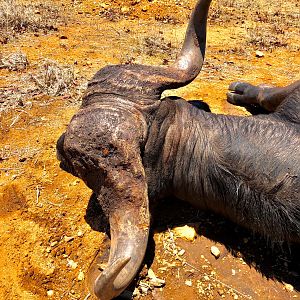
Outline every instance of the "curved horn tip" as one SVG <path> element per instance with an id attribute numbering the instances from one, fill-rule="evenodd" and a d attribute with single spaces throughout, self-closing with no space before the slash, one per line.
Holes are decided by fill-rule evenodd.
<path id="1" fill-rule="evenodd" d="M 127 286 L 120 287 L 116 287 L 114 283 L 114 282 L 116 278 L 129 261 L 130 261 L 131 257 L 127 257 L 123 258 L 119 258 L 106 268 L 96 279 L 94 285 L 94 291 L 93 289 L 94 294 L 98 299 L 103 300 L 110 300 L 122 293 L 122 292 Z"/>

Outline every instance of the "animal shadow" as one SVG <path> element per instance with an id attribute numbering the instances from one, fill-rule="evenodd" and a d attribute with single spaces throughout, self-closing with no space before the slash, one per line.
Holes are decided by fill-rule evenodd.
<path id="1" fill-rule="evenodd" d="M 152 217 L 152 224 L 151 228 L 157 231 L 163 231 L 180 225 L 187 224 L 196 223 L 197 234 L 204 236 L 209 239 L 223 244 L 232 255 L 236 257 L 241 257 L 249 265 L 250 265 L 267 278 L 283 282 L 292 284 L 297 291 L 300 291 L 300 249 L 299 245 L 293 245 L 273 243 L 258 235 L 254 234 L 243 228 L 213 213 L 200 211 L 190 205 L 172 197 L 162 200 L 151 209 Z M 87 207 L 85 219 L 92 229 L 101 232 L 105 232 L 109 237 L 109 223 L 94 195 L 92 195 Z M 154 233 L 151 230 L 146 255 L 144 261 L 144 265 L 150 267 L 154 259 L 155 253 L 155 243 L 153 237 Z M 134 284 L 129 289 L 134 288 Z M 243 242 L 247 239 L 247 243 Z"/>
<path id="2" fill-rule="evenodd" d="M 254 268 L 264 276 L 269 279 L 292 284 L 297 291 L 300 291 L 300 245 L 283 243 L 275 243 L 238 225 L 231 222 L 221 216 L 214 213 L 201 211 L 186 203 L 174 198 L 168 198 L 161 202 L 152 213 L 154 222 L 152 227 L 157 227 L 161 231 L 181 225 L 195 223 L 195 228 L 198 234 L 216 242 L 223 244 L 230 253 L 235 257 L 240 257 L 249 265 Z"/>

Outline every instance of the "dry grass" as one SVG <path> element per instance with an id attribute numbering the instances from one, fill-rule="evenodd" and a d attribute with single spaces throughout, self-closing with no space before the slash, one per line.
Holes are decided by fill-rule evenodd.
<path id="1" fill-rule="evenodd" d="M 279 47 L 290 47 L 289 39 L 297 39 L 300 33 L 300 13 L 298 0 L 282 1 L 271 1 L 267 3 L 265 0 L 257 0 L 252 2 L 241 0 L 219 0 L 212 3 L 212 8 L 209 15 L 210 21 L 211 23 L 220 24 L 232 23 L 239 27 L 244 27 L 247 33 L 246 42 L 251 44 L 256 48 L 267 50 L 272 50 Z"/>
<path id="2" fill-rule="evenodd" d="M 35 75 L 31 75 L 32 80 L 39 92 L 52 96 L 60 96 L 69 93 L 74 86 L 74 70 L 72 66 L 68 65 L 61 65 L 54 61 L 49 60 L 45 60 Z"/>
<path id="3" fill-rule="evenodd" d="M 27 55 L 21 52 L 16 52 L 2 58 L 0 54 L 0 69 L 2 68 L 6 68 L 10 70 L 16 71 L 17 70 L 25 70 L 28 65 Z"/>
<path id="4" fill-rule="evenodd" d="M 29 73 L 25 72 L 19 73 L 18 78 L 13 84 L 5 87 L 0 87 L 0 114 L 13 109 L 30 109 L 33 103 L 40 105 L 45 105 L 45 103 L 39 99 L 46 99 L 47 104 L 51 98 L 43 96 L 57 97 L 58 96 L 62 96 L 68 99 L 68 103 L 78 105 L 80 100 L 80 96 L 86 88 L 86 79 L 80 76 L 75 76 L 73 65 L 62 65 L 55 61 L 49 60 L 44 60 L 35 67 L 31 65 L 29 69 L 33 69 Z M 28 62 L 25 54 L 21 53 L 13 53 L 4 59 L 0 59 L 0 67 L 18 71 L 28 66 Z"/>
<path id="5" fill-rule="evenodd" d="M 0 43 L 6 43 L 14 37 L 25 32 L 41 32 L 46 33 L 49 31 L 56 31 L 57 29 L 58 23 L 61 19 L 58 9 L 53 5 L 48 5 L 43 3 L 35 4 L 22 4 L 14 0 L 2 0 L 0 3 Z"/>
<path id="6" fill-rule="evenodd" d="M 247 31 L 248 35 L 247 36 L 247 41 L 251 44 L 255 46 L 257 48 L 265 50 L 271 50 L 275 48 L 282 47 L 287 47 L 288 45 L 288 35 L 281 32 L 275 32 L 274 28 L 268 28 L 266 31 L 266 27 L 260 26 L 256 27 L 250 28 Z"/>

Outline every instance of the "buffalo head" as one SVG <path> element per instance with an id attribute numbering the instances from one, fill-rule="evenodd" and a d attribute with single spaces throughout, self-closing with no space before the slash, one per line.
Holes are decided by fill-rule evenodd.
<path id="1" fill-rule="evenodd" d="M 110 222 L 111 238 L 111 248 L 107 266 L 103 272 L 98 271 L 92 280 L 92 290 L 95 295 L 102 300 L 115 298 L 128 286 L 135 276 L 143 260 L 147 245 L 150 222 L 147 180 L 142 162 L 142 153 L 147 140 L 148 130 L 154 113 L 160 104 L 161 94 L 164 90 L 183 86 L 191 82 L 200 72 L 203 62 L 205 51 L 207 14 L 211 0 L 200 0 L 196 5 L 190 20 L 181 52 L 175 63 L 167 68 L 141 65 L 120 65 L 108 66 L 98 71 L 89 83 L 80 110 L 72 119 L 65 132 L 57 142 L 57 155 L 63 169 L 82 179 L 95 194 Z"/>

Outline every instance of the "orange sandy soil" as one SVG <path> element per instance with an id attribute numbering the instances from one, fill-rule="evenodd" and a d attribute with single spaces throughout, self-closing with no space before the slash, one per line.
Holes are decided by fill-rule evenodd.
<path id="1" fill-rule="evenodd" d="M 30 100 L 32 105 L 1 113 L 0 165 L 0 299 L 84 299 L 89 295 L 85 280 L 88 268 L 99 248 L 103 248 L 105 222 L 98 208 L 90 198 L 91 192 L 81 181 L 60 170 L 55 154 L 55 143 L 79 105 L 66 97 L 40 96 Z M 146 259 L 146 267 L 151 267 L 157 276 L 166 281 L 166 286 L 148 291 L 143 299 L 187 299 L 293 299 L 299 297 L 299 257 L 295 258 L 294 247 L 291 255 L 283 249 L 271 249 L 258 239 L 242 229 L 212 215 L 206 215 L 176 201 L 170 213 L 170 201 L 154 212 L 154 228 Z M 177 5 L 175 1 L 71 1 L 67 0 L 62 6 L 61 1 L 51 1 L 67 15 L 66 26 L 60 26 L 58 32 L 36 35 L 29 33 L 0 46 L 0 52 L 4 54 L 21 51 L 27 54 L 30 64 L 27 70 L 20 72 L 0 69 L 0 90 L 17 83 L 21 76 L 34 69 L 41 59 L 48 58 L 66 64 L 74 65 L 76 75 L 89 79 L 99 68 L 109 64 L 130 61 L 152 64 L 168 63 L 175 57 L 183 37 L 188 16 L 195 1 L 177 1 L 185 4 Z M 245 44 L 246 26 L 230 22 L 226 24 L 211 22 L 208 29 L 207 60 L 202 72 L 196 80 L 187 87 L 167 93 L 190 99 L 203 99 L 210 105 L 213 112 L 246 115 L 246 110 L 232 106 L 225 101 L 226 90 L 230 82 L 242 78 L 255 84 L 264 83 L 283 85 L 299 79 L 299 39 L 289 41 L 298 47 L 297 52 L 286 48 L 279 48 L 265 54 L 263 58 L 257 58 L 253 46 Z M 145 36 L 171 42 L 172 58 L 160 52 L 149 55 L 143 43 Z M 193 243 L 174 237 L 171 230 L 174 225 L 188 224 L 196 228 L 198 237 Z M 125 12 L 118 20 L 111 21 L 99 16 L 99 12 L 109 8 Z M 211 245 L 217 245 L 221 252 L 220 259 L 215 259 L 210 252 Z M 186 251 L 180 256 L 176 255 L 182 248 Z M 47 296 L 48 290 L 53 290 L 53 296 Z M 143 279 L 144 269 L 138 279 Z"/>

